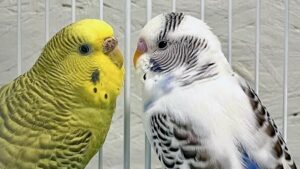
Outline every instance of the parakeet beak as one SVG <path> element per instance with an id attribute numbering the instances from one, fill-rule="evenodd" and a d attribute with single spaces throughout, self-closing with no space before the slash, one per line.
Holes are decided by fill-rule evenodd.
<path id="1" fill-rule="evenodd" d="M 136 67 L 137 61 L 143 53 L 139 50 L 137 48 L 136 51 L 135 50 L 133 61 L 135 69 Z"/>
<path id="2" fill-rule="evenodd" d="M 120 50 L 118 46 L 118 42 L 116 38 L 112 37 L 106 39 L 105 40 L 103 44 L 103 49 L 105 54 L 109 56 L 112 61 L 117 67 L 122 68 L 123 64 L 123 55 Z"/>
<path id="3" fill-rule="evenodd" d="M 134 55 L 133 62 L 136 69 L 136 65 L 138 60 L 141 56 L 142 55 L 146 52 L 147 52 L 147 47 L 146 42 L 142 39 L 140 39 L 137 45 L 137 47 Z"/>

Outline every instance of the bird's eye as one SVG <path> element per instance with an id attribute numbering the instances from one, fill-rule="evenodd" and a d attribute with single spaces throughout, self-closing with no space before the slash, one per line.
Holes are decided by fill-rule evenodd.
<path id="1" fill-rule="evenodd" d="M 163 40 L 164 41 L 160 41 L 158 44 L 158 48 L 161 49 L 166 49 L 166 48 L 168 44 L 168 42 Z"/>
<path id="2" fill-rule="evenodd" d="M 79 50 L 80 54 L 85 55 L 89 54 L 91 52 L 91 48 L 90 45 L 86 44 L 82 44 L 81 46 L 80 44 Z"/>

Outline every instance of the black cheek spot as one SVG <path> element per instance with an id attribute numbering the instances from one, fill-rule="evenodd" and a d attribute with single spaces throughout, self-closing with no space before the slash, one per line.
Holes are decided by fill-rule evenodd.
<path id="1" fill-rule="evenodd" d="M 93 71 L 91 77 L 91 81 L 95 86 L 100 80 L 100 71 L 97 69 Z"/>
<path id="2" fill-rule="evenodd" d="M 106 95 L 105 93 L 104 98 L 107 99 L 108 97 L 107 93 Z"/>
<path id="3" fill-rule="evenodd" d="M 97 93 L 97 88 L 95 88 L 97 87 L 93 88 L 94 93 Z"/>

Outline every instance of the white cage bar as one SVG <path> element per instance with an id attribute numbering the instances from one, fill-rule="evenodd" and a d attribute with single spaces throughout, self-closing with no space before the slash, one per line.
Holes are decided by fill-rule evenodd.
<path id="1" fill-rule="evenodd" d="M 288 46 L 289 34 L 289 0 L 285 0 L 284 2 L 285 6 L 285 14 L 284 37 L 285 37 L 284 44 L 284 71 L 283 89 L 283 131 L 283 137 L 286 142 L 287 142 L 287 126 L 288 108 L 288 60 L 289 50 Z"/>
<path id="2" fill-rule="evenodd" d="M 229 0 L 228 3 L 228 60 L 229 64 L 232 64 L 232 0 Z"/>
<path id="3" fill-rule="evenodd" d="M 260 52 L 260 0 L 257 0 L 256 3 L 256 44 L 255 42 L 256 46 L 256 51 L 255 68 L 255 90 L 258 95 L 259 93 L 259 68 Z"/>
<path id="4" fill-rule="evenodd" d="M 21 0 L 18 0 L 17 3 L 17 8 L 18 12 L 17 17 L 17 38 L 18 36 L 17 45 L 17 74 L 20 75 L 22 71 L 22 33 L 21 16 Z"/>
<path id="5" fill-rule="evenodd" d="M 98 155 L 98 169 L 103 169 L 103 146 L 101 150 L 99 150 Z M 103 0 L 99 0 L 99 19 L 103 20 L 103 8 L 104 10 L 103 5 Z"/>
<path id="6" fill-rule="evenodd" d="M 201 20 L 204 21 L 205 13 L 205 0 L 201 0 Z"/>
<path id="7" fill-rule="evenodd" d="M 146 135 L 145 136 L 145 169 L 151 169 L 151 146 Z M 147 7 L 146 14 L 146 20 L 147 22 L 151 19 L 152 15 L 152 0 L 147 0 L 147 4 L 146 9 Z"/>
<path id="8" fill-rule="evenodd" d="M 98 169 L 103 169 L 103 146 L 101 150 L 99 150 L 98 155 Z M 99 0 L 99 17 L 102 21 L 103 19 L 103 8 L 104 10 L 103 5 L 103 0 Z"/>
<path id="9" fill-rule="evenodd" d="M 99 0 L 99 17 L 102 21 L 103 19 L 103 15 L 104 11 L 102 10 L 104 9 L 103 6 L 103 2 L 104 4 L 103 0 Z"/>
<path id="10" fill-rule="evenodd" d="M 76 0 L 72 0 L 71 9 L 72 15 L 71 13 L 72 18 L 71 16 L 72 22 L 75 22 L 76 20 Z"/>
<path id="11" fill-rule="evenodd" d="M 284 55 L 283 86 L 283 124 L 282 128 L 283 136 L 287 143 L 287 132 L 288 98 L 288 68 L 289 46 L 289 0 L 284 0 L 284 15 L 285 19 L 284 26 Z M 130 77 L 131 75 L 129 71 L 126 71 L 125 77 L 124 94 L 124 152 L 123 156 L 124 164 L 124 169 L 130 169 L 130 114 L 131 110 L 130 103 Z M 125 55 L 125 69 L 130 70 L 131 68 L 131 53 L 130 49 L 131 37 L 131 0 L 125 0 L 125 47 L 124 51 Z M 260 18 L 261 2 L 260 0 L 256 0 L 256 30 L 255 41 L 256 45 L 255 50 L 255 91 L 259 94 L 259 82 L 260 84 L 259 76 L 260 68 L 259 70 L 260 52 Z M 19 76 L 22 71 L 22 23 L 21 19 L 22 13 L 22 7 L 21 0 L 17 0 L 17 37 L 18 35 L 17 44 L 17 72 Z M 232 0 L 228 0 L 228 61 L 231 65 L 232 61 Z M 49 23 L 50 7 L 50 0 L 45 0 L 45 38 L 47 42 L 49 39 L 49 31 L 50 27 Z M 151 169 L 151 149 L 150 145 L 146 136 L 145 137 L 145 169 Z M 146 21 L 150 20 L 152 16 L 152 0 L 147 0 L 146 15 Z M 72 22 L 75 22 L 76 18 L 76 0 L 71 0 L 71 8 Z M 103 20 L 103 0 L 99 0 L 99 18 Z M 201 0 L 201 19 L 204 20 L 205 14 L 205 0 Z M 99 157 L 98 168 L 101 169 L 103 168 L 103 164 L 102 151 L 99 151 Z M 176 0 L 172 0 L 172 4 L 171 8 L 174 13 L 176 10 Z"/>
<path id="12" fill-rule="evenodd" d="M 49 11 L 50 13 L 49 8 L 50 3 L 49 5 L 49 0 L 45 0 L 45 41 L 47 42 L 49 39 Z"/>
<path id="13" fill-rule="evenodd" d="M 176 10 L 176 0 L 172 0 L 172 12 L 175 12 Z"/>
<path id="14" fill-rule="evenodd" d="M 125 3 L 125 53 L 125 69 L 128 70 L 125 74 L 125 84 L 124 89 L 125 87 L 124 100 L 124 158 L 123 156 L 124 162 L 124 169 L 130 169 L 130 114 L 131 110 L 130 103 L 130 80 L 131 60 L 130 46 L 131 38 L 131 0 L 126 0 Z"/>

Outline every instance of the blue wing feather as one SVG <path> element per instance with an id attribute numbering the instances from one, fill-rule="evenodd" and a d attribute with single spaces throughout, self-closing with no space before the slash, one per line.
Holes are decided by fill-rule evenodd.
<path id="1" fill-rule="evenodd" d="M 258 166 L 256 162 L 255 162 L 251 159 L 250 158 L 246 152 L 244 152 L 243 155 L 243 161 L 245 165 L 245 169 L 260 169 L 260 167 Z"/>

